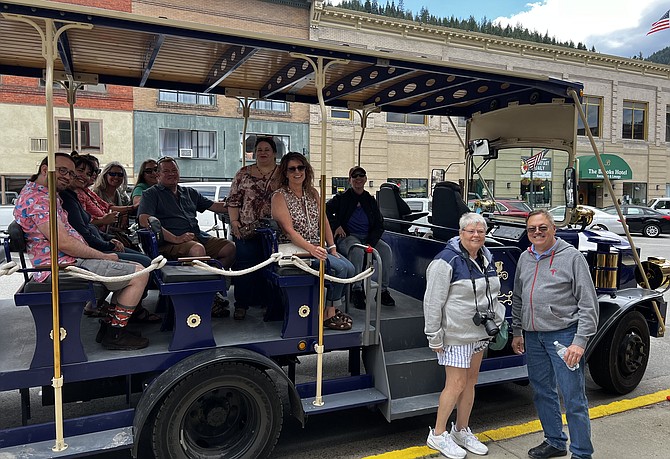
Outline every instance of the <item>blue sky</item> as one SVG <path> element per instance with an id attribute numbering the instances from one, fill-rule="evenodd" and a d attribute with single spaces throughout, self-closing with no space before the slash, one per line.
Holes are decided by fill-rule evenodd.
<path id="1" fill-rule="evenodd" d="M 454 16 L 467 19 L 471 14 L 478 20 L 484 17 L 504 25 L 509 24 L 513 26 L 519 23 L 531 30 L 537 30 L 542 33 L 546 32 L 560 40 L 585 43 L 589 49 L 594 45 L 598 52 L 626 57 L 634 56 L 641 52 L 645 57 L 654 52 L 670 45 L 670 29 L 647 35 L 650 25 L 670 9 L 670 0 L 539 0 L 535 1 L 509 0 L 404 0 L 405 9 L 410 9 L 416 13 L 425 5 L 432 14 L 439 16 Z M 387 0 L 378 0 L 378 4 L 385 5 Z M 335 6 L 341 0 L 330 0 Z"/>

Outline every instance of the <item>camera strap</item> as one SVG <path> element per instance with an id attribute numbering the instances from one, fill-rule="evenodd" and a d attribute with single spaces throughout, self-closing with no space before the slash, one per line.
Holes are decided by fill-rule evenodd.
<path id="1" fill-rule="evenodd" d="M 477 262 L 485 279 L 486 287 L 485 291 L 488 304 L 487 312 L 490 316 L 494 315 L 492 296 L 490 290 L 490 285 L 487 273 L 488 270 L 480 249 L 477 256 Z M 468 252 L 461 246 L 462 254 L 468 268 L 472 285 L 476 312 L 480 313 L 478 304 L 476 284 L 473 269 L 478 269 L 473 267 L 474 262 L 470 257 Z"/>

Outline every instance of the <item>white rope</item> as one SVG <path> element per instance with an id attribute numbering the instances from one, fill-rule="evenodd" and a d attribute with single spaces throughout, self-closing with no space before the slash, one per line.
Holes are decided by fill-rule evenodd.
<path id="1" fill-rule="evenodd" d="M 357 282 L 371 276 L 374 272 L 374 268 L 370 267 L 353 277 L 349 278 L 340 278 L 327 274 L 323 275 L 325 279 L 336 283 L 349 284 Z M 301 259 L 294 255 L 290 257 L 293 265 L 302 270 L 308 273 L 318 277 L 319 275 L 319 271 L 313 269 Z"/>
<path id="2" fill-rule="evenodd" d="M 13 274 L 18 271 L 20 267 L 16 262 L 12 261 L 0 265 L 0 276 Z"/>
<path id="3" fill-rule="evenodd" d="M 282 257 L 282 253 L 273 253 L 268 259 L 254 266 L 241 270 L 234 271 L 229 269 L 223 269 L 211 266 L 199 260 L 195 260 L 192 262 L 193 266 L 215 274 L 233 277 L 242 276 L 253 272 L 263 268 L 268 265 L 276 262 Z"/>
<path id="4" fill-rule="evenodd" d="M 74 266 L 70 266 L 65 268 L 66 271 L 77 277 L 85 279 L 90 281 L 104 283 L 114 283 L 127 281 L 139 276 L 157 269 L 161 269 L 168 261 L 161 255 L 160 255 L 154 259 L 148 267 L 130 274 L 121 276 L 113 276 L 107 277 L 99 275 L 85 269 Z"/>

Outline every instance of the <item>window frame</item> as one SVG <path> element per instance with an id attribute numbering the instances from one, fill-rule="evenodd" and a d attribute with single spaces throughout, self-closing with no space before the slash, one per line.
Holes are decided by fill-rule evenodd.
<path id="1" fill-rule="evenodd" d="M 218 132 L 209 130 L 186 129 L 168 128 L 159 128 L 158 139 L 159 137 L 159 157 L 171 156 L 177 158 L 181 157 L 178 152 L 182 149 L 192 149 L 193 155 L 188 159 L 203 160 L 218 160 Z M 200 144 L 200 134 L 208 133 L 213 147 L 209 147 L 213 151 L 209 156 L 201 156 L 202 150 L 209 146 Z M 165 147 L 165 140 L 173 140 L 166 137 L 170 132 L 173 136 L 176 131 L 176 149 L 171 146 Z M 193 144 L 194 138 L 196 142 L 195 147 Z"/>
<path id="2" fill-rule="evenodd" d="M 603 107 L 603 97 L 597 96 L 585 95 L 583 98 L 582 106 L 584 110 L 585 116 L 588 122 L 589 116 L 589 112 L 594 109 L 591 107 L 597 107 L 598 112 L 597 117 L 597 126 L 589 126 L 593 137 L 598 138 L 602 137 Z M 586 131 L 581 119 L 581 117 L 578 118 L 577 135 L 580 136 L 586 136 Z"/>
<path id="3" fill-rule="evenodd" d="M 424 115 L 410 114 L 391 112 L 386 112 L 386 123 L 401 124 L 419 126 L 427 126 L 427 117 Z M 413 116 L 421 116 L 423 120 L 421 123 L 417 122 L 410 122 L 409 119 Z M 388 118 L 395 117 L 398 116 L 404 119 L 402 120 L 394 120 Z"/>
<path id="4" fill-rule="evenodd" d="M 56 118 L 55 134 L 56 136 L 56 146 L 59 151 L 71 151 L 75 150 L 81 154 L 90 153 L 96 155 L 104 153 L 103 148 L 103 120 L 99 119 L 75 118 L 75 146 L 70 145 L 70 133 L 71 127 L 69 118 Z M 98 142 L 97 146 L 90 144 L 92 136 L 90 127 L 93 123 L 98 125 L 98 133 L 97 131 Z M 82 146 L 82 134 L 85 133 L 87 139 L 87 144 Z M 61 128 L 61 123 L 67 123 L 67 131 Z M 82 123 L 87 125 L 86 129 L 82 129 Z M 61 140 L 67 137 L 67 144 Z M 68 135 L 63 135 L 66 131 Z"/>
<path id="5" fill-rule="evenodd" d="M 278 134 L 254 132 L 246 132 L 247 137 L 244 143 L 246 149 L 247 144 L 252 136 L 257 137 L 272 137 L 275 141 L 277 148 L 276 160 L 278 161 L 287 153 L 291 151 L 291 136 L 287 134 Z M 252 151 L 246 151 L 246 164 L 255 164 L 256 161 L 255 156 L 255 150 L 252 146 Z M 242 162 L 242 132 L 240 132 L 238 145 L 240 146 L 239 159 Z M 278 138 L 283 144 L 285 151 L 282 152 L 282 146 L 276 143 Z M 253 142 L 255 145 L 255 140 Z"/>
<path id="6" fill-rule="evenodd" d="M 194 106 L 213 107 L 217 107 L 217 99 L 216 94 L 206 93 L 201 93 L 189 91 L 172 90 L 158 89 L 158 103 L 187 105 Z M 173 94 L 175 100 L 169 100 L 163 97 L 169 94 Z M 194 97 L 194 102 L 186 101 L 185 97 Z"/>
<path id="7" fill-rule="evenodd" d="M 647 141 L 648 121 L 648 117 L 649 107 L 647 102 L 628 100 L 624 100 L 623 103 L 622 119 L 621 126 L 622 127 L 621 134 L 621 139 Z M 635 124 L 635 113 L 641 111 L 643 112 L 643 118 L 642 137 L 636 137 Z M 630 127 L 630 137 L 626 136 L 626 111 L 632 111 Z"/>

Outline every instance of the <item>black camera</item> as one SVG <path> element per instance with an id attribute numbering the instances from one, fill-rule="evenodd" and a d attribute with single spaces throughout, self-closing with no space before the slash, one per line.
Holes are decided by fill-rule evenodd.
<path id="1" fill-rule="evenodd" d="M 488 336 L 495 336 L 499 333 L 500 329 L 495 323 L 494 319 L 494 315 L 492 312 L 488 312 L 484 313 L 477 311 L 473 317 L 474 324 L 478 326 L 483 325 L 486 331 Z"/>

